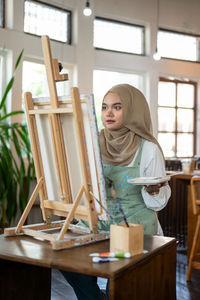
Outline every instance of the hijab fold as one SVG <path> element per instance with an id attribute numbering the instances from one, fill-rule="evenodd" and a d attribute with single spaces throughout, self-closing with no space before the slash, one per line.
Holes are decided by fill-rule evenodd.
<path id="1" fill-rule="evenodd" d="M 131 163 L 141 143 L 141 139 L 145 139 L 158 145 L 162 153 L 162 150 L 157 140 L 153 135 L 151 118 L 148 104 L 143 94 L 139 90 L 132 86 L 128 84 L 120 84 L 113 87 L 105 94 L 104 98 L 109 93 L 116 93 L 119 97 L 121 101 L 122 105 L 123 113 L 123 124 L 119 129 L 115 130 L 109 130 L 106 128 L 102 129 L 100 133 L 100 141 L 103 163 L 109 164 L 111 165 L 126 166 Z"/>

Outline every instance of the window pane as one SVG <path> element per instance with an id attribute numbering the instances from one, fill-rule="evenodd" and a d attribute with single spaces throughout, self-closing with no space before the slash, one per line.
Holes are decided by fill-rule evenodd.
<path id="1" fill-rule="evenodd" d="M 41 36 L 42 35 L 48 35 L 52 39 L 64 42 L 70 43 L 70 39 L 68 33 L 70 29 L 68 25 L 68 22 L 71 16 L 70 12 L 69 12 L 43 4 L 37 3 L 34 1 L 29 1 L 25 1 L 24 26 L 24 32 L 25 32 Z"/>
<path id="2" fill-rule="evenodd" d="M 175 109 L 171 108 L 163 108 L 159 107 L 158 110 L 158 130 L 161 131 L 174 131 L 175 129 Z"/>
<path id="3" fill-rule="evenodd" d="M 179 83 L 177 87 L 177 105 L 178 107 L 182 107 L 193 108 L 194 106 L 194 85 L 190 84 L 183 84 Z"/>
<path id="4" fill-rule="evenodd" d="M 171 133 L 159 133 L 158 136 L 158 141 L 160 144 L 163 151 L 165 157 L 174 157 L 175 155 L 175 134 Z"/>
<path id="5" fill-rule="evenodd" d="M 187 132 L 192 132 L 193 130 L 193 118 L 194 114 L 192 109 L 177 109 L 177 129 L 178 131 Z"/>
<path id="6" fill-rule="evenodd" d="M 5 0 L 1 0 L 0 3 L 0 27 L 4 27 L 5 25 Z"/>
<path id="7" fill-rule="evenodd" d="M 3 81 L 3 75 L 2 77 L 3 73 L 3 58 L 0 54 L 0 100 L 2 98 L 3 94 L 3 84 L 2 79 Z"/>
<path id="8" fill-rule="evenodd" d="M 158 87 L 158 105 L 163 106 L 169 106 L 174 107 L 175 105 L 175 97 L 176 87 L 174 83 L 168 82 L 164 82 L 160 81 Z"/>
<path id="9" fill-rule="evenodd" d="M 159 30 L 158 35 L 158 50 L 159 54 L 163 57 L 167 57 L 177 59 L 194 61 L 198 61 L 198 37 L 193 36 L 174 32 L 165 31 Z"/>
<path id="10" fill-rule="evenodd" d="M 159 137 L 162 138 L 162 147 L 167 149 L 165 155 L 172 157 L 191 157 L 193 154 L 193 147 L 195 138 L 194 133 L 196 128 L 194 126 L 196 123 L 196 105 L 195 103 L 196 87 L 195 83 L 191 83 L 183 82 L 176 80 L 161 79 L 159 82 L 158 91 L 158 134 Z M 174 141 L 174 148 L 172 149 L 168 148 L 171 146 L 170 136 L 165 135 L 166 130 L 175 136 Z M 170 143 L 169 147 L 166 144 Z"/>
<path id="11" fill-rule="evenodd" d="M 117 51 L 131 53 L 140 54 L 144 54 L 144 28 L 139 26 L 135 26 L 130 24 L 114 22 L 109 20 L 95 19 L 94 22 L 94 47 L 99 48 Z"/>
<path id="12" fill-rule="evenodd" d="M 23 61 L 23 85 L 22 89 L 23 91 L 23 96 L 24 98 L 24 93 L 28 91 L 31 92 L 33 97 L 45 97 L 49 96 L 49 90 L 47 81 L 46 74 L 45 66 L 41 64 L 27 61 Z M 63 82 L 57 82 L 56 84 L 57 90 L 57 94 L 58 96 L 69 95 L 70 93 L 70 81 L 65 81 Z M 62 73 L 65 74 L 65 73 L 69 74 L 69 70 L 64 68 L 63 67 Z"/>
<path id="13" fill-rule="evenodd" d="M 23 97 L 25 92 L 31 92 L 33 97 L 42 96 L 47 96 L 49 95 L 47 83 L 46 78 L 45 66 L 41 64 L 25 61 L 23 63 L 23 85 L 22 83 Z"/>
<path id="14" fill-rule="evenodd" d="M 180 157 L 192 157 L 193 155 L 193 134 L 178 134 L 177 137 L 177 156 Z"/>
<path id="15" fill-rule="evenodd" d="M 100 130 L 103 126 L 102 127 L 101 116 L 101 112 L 102 100 L 105 93 L 113 86 L 117 84 L 124 83 L 130 84 L 134 86 L 143 92 L 144 83 L 143 76 L 136 74 L 122 73 L 109 71 L 101 70 L 94 70 L 93 75 L 93 90 L 94 94 L 96 111 L 98 127 Z"/>

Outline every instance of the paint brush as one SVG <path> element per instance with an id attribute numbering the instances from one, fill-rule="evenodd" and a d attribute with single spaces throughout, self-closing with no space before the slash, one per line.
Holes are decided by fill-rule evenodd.
<path id="1" fill-rule="evenodd" d="M 90 193 L 102 208 L 106 213 L 108 216 L 109 217 L 113 220 L 115 224 L 116 224 L 116 223 L 114 219 L 110 213 L 108 211 L 102 204 L 94 195 L 91 191 Z"/>
<path id="2" fill-rule="evenodd" d="M 116 202 L 116 204 L 120 212 L 127 227 L 131 227 L 129 225 L 123 209 L 122 208 L 122 207 L 118 198 L 117 199 L 117 195 L 113 186 L 112 184 L 111 188 L 111 192 L 112 196 Z"/>

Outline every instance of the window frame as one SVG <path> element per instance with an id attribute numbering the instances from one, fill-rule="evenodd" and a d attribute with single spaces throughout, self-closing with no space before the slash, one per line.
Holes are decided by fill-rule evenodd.
<path id="1" fill-rule="evenodd" d="M 4 76 L 0 76 L 0 89 L 1 87 L 0 94 L 0 99 L 1 99 L 5 91 L 5 88 L 7 84 L 7 67 L 6 69 L 7 63 L 7 57 L 8 53 L 5 51 L 1 49 L 0 50 L 0 56 L 2 60 L 2 64 L 0 68 L 0 75 L 4 74 Z"/>
<path id="2" fill-rule="evenodd" d="M 142 56 L 146 56 L 146 46 L 145 42 L 146 38 L 146 33 L 145 26 L 137 24 L 130 23 L 128 22 L 120 21 L 115 19 L 111 19 L 97 16 L 95 16 L 94 21 L 97 20 L 107 21 L 108 22 L 118 24 L 129 25 L 127 26 L 137 27 L 141 28 L 143 33 L 143 53 L 140 54 L 131 52 L 127 52 L 115 50 L 109 49 L 98 47 L 93 46 L 95 50 L 101 50 L 109 52 L 125 54 L 132 55 Z"/>
<path id="3" fill-rule="evenodd" d="M 192 108 L 194 112 L 193 125 L 193 132 L 191 132 L 193 135 L 193 158 L 196 154 L 196 149 L 197 141 L 196 143 L 197 137 L 197 93 L 197 82 L 189 80 L 187 81 L 185 81 L 177 79 L 171 79 L 163 77 L 159 77 L 159 82 L 171 82 L 176 84 L 176 103 L 175 107 L 173 107 L 175 110 L 175 130 L 173 131 L 163 131 L 157 130 L 157 133 L 173 133 L 175 136 L 175 146 L 174 157 L 177 157 L 181 159 L 184 158 L 189 158 L 185 156 L 183 157 L 181 157 L 177 156 L 177 135 L 181 132 L 177 130 L 177 109 L 180 107 L 178 106 L 177 105 L 177 86 L 179 83 L 184 84 L 190 84 L 194 86 L 194 107 Z M 157 107 L 167 107 L 171 108 L 171 106 L 161 106 L 158 104 L 157 103 Z"/>
<path id="4" fill-rule="evenodd" d="M 5 0 L 0 0 L 0 28 L 4 28 L 5 26 Z"/>
<path id="5" fill-rule="evenodd" d="M 158 32 L 161 31 L 177 34 L 189 36 L 193 37 L 200 38 L 200 35 L 196 34 L 194 34 L 183 32 L 172 30 L 171 30 L 164 28 L 158 28 Z M 195 60 L 188 60 L 184 59 L 174 58 L 169 57 L 161 56 L 161 58 L 173 60 L 176 60 L 185 62 L 196 63 L 200 63 L 200 43 L 199 41 L 198 54 L 198 60 L 194 61 Z M 157 36 L 157 49 L 158 47 L 158 34 Z M 159 52 L 159 49 L 158 50 Z"/>
<path id="6" fill-rule="evenodd" d="M 24 0 L 24 4 L 25 6 L 25 2 L 28 1 L 35 2 L 44 6 L 50 7 L 61 11 L 69 13 L 67 24 L 67 41 L 65 42 L 53 39 L 54 38 L 50 38 L 50 40 L 58 42 L 64 44 L 71 45 L 72 43 L 72 11 L 67 9 L 61 8 L 60 6 L 52 5 L 54 4 L 44 2 L 40 0 Z M 25 34 L 27 34 L 36 37 L 41 37 L 41 35 L 37 35 L 32 33 L 26 32 L 25 32 L 23 28 L 24 35 Z M 24 14 L 25 16 L 25 12 L 24 10 Z"/>

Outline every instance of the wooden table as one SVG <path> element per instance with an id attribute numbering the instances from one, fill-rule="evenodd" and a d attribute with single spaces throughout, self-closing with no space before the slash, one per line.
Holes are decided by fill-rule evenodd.
<path id="1" fill-rule="evenodd" d="M 153 236 L 145 236 L 144 241 L 144 247 L 148 253 L 135 256 L 129 259 L 121 259 L 115 262 L 101 264 L 93 263 L 88 255 L 93 252 L 101 252 L 108 251 L 109 247 L 109 241 L 105 241 L 64 250 L 52 250 L 48 242 L 37 240 L 33 238 L 24 236 L 10 237 L 0 236 L 0 299 L 7 300 L 19 299 L 22 300 L 34 300 L 32 299 L 43 300 L 50 299 L 51 289 L 51 269 L 60 269 L 102 277 L 109 278 L 110 282 L 109 292 L 110 294 L 110 300 L 125 300 L 130 299 L 145 300 L 143 299 L 153 300 L 176 299 L 176 241 L 174 238 Z"/>

